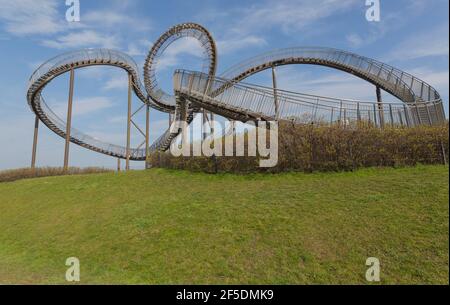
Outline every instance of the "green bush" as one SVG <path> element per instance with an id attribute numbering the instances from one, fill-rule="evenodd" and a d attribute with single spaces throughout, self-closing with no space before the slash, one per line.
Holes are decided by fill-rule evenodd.
<path id="1" fill-rule="evenodd" d="M 396 167 L 413 166 L 419 164 L 442 164 L 447 162 L 449 150 L 449 125 L 437 126 L 421 126 L 413 128 L 400 128 L 386 127 L 382 129 L 367 125 L 363 125 L 356 127 L 299 125 L 285 122 L 281 122 L 279 126 L 279 161 L 277 166 L 273 168 L 258 168 L 259 157 L 174 157 L 168 152 L 158 152 L 151 155 L 149 161 L 150 166 L 212 173 L 223 172 L 237 173 L 301 171 L 305 172 L 322 171 L 349 171 L 366 167 Z"/>

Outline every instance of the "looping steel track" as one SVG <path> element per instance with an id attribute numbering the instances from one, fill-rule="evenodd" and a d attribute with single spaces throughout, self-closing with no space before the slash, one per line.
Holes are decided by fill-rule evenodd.
<path id="1" fill-rule="evenodd" d="M 441 97 L 433 87 L 408 73 L 372 59 L 336 49 L 313 47 L 292 48 L 273 51 L 253 58 L 230 68 L 220 77 L 216 77 L 217 57 L 216 45 L 210 33 L 200 25 L 192 23 L 184 23 L 171 28 L 158 39 L 150 51 L 144 66 L 144 86 L 139 77 L 139 69 L 133 59 L 127 55 L 118 51 L 103 49 L 92 49 L 70 52 L 51 59 L 39 67 L 30 78 L 27 94 L 27 100 L 33 111 L 45 125 L 61 137 L 65 137 L 66 123 L 53 112 L 42 97 L 42 92 L 48 83 L 57 77 L 74 69 L 103 65 L 118 67 L 126 71 L 131 77 L 134 93 L 142 102 L 159 111 L 174 113 L 175 119 L 191 122 L 197 109 L 203 108 L 226 117 L 244 121 L 250 119 L 282 119 L 301 123 L 330 122 L 343 122 L 348 125 L 354 121 L 368 120 L 381 127 L 386 121 L 393 125 L 412 126 L 424 124 L 435 125 L 446 121 Z M 290 64 L 309 64 L 325 66 L 350 73 L 371 83 L 398 98 L 403 103 L 387 103 L 355 101 L 316 96 L 291 92 L 242 83 L 247 77 L 273 67 Z M 191 37 L 199 40 L 204 50 L 205 72 L 176 71 L 174 77 L 174 95 L 164 92 L 157 82 L 156 69 L 159 60 L 166 49 L 175 41 L 184 37 Z M 70 142 L 103 154 L 126 159 L 128 150 L 124 147 L 103 142 L 72 128 Z M 166 150 L 181 131 L 175 124 L 150 146 L 150 150 Z M 131 149 L 130 160 L 145 160 L 146 148 L 141 149 Z M 274 104 L 280 102 L 279 113 L 275 113 Z"/>
<path id="2" fill-rule="evenodd" d="M 156 70 L 158 63 L 164 52 L 172 43 L 182 38 L 188 37 L 193 38 L 199 41 L 204 51 L 204 67 L 206 71 L 201 71 L 213 77 L 216 73 L 217 63 L 217 54 L 216 45 L 210 33 L 203 26 L 193 23 L 182 23 L 171 28 L 166 32 L 155 42 L 146 59 L 144 67 L 144 81 L 145 87 L 150 98 L 157 104 L 171 112 L 175 111 L 175 107 L 176 103 L 175 98 L 172 94 L 167 93 L 159 86 L 156 74 Z"/>

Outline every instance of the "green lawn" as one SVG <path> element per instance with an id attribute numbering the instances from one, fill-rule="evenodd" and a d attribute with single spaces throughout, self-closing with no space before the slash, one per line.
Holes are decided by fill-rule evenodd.
<path id="1" fill-rule="evenodd" d="M 381 279 L 384 284 L 409 283 L 449 283 L 449 212 L 448 199 L 449 183 L 448 166 L 421 166 L 415 168 L 393 169 L 371 169 L 350 173 L 255 175 L 246 176 L 197 174 L 164 170 L 153 170 L 118 174 L 112 173 L 95 175 L 45 178 L 0 184 L 0 283 L 65 283 L 66 258 L 75 256 L 81 260 L 81 283 L 201 284 L 256 284 L 365 283 L 366 259 L 374 256 L 381 260 Z"/>

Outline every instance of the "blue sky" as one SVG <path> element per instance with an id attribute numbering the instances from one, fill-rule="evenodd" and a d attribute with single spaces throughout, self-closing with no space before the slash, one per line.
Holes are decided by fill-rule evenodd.
<path id="1" fill-rule="evenodd" d="M 68 23 L 65 18 L 67 7 L 64 0 L 0 0 L 0 169 L 29 166 L 30 160 L 34 119 L 25 99 L 28 78 L 42 62 L 59 54 L 76 49 L 102 47 L 121 50 L 132 56 L 141 68 L 152 43 L 166 30 L 176 24 L 189 21 L 200 23 L 210 31 L 217 43 L 219 56 L 218 73 L 243 60 L 273 49 L 297 46 L 325 46 L 347 50 L 385 62 L 411 73 L 433 85 L 443 96 L 448 114 L 449 80 L 449 21 L 447 0 L 381 0 L 381 22 L 368 22 L 365 17 L 366 9 L 365 0 L 297 0 L 221 1 L 207 0 L 185 1 L 109 0 L 81 0 L 81 19 L 79 23 Z M 126 75 L 122 70 L 96 67 L 76 72 L 73 126 L 102 140 L 124 145 L 126 126 Z M 372 86 L 352 76 L 328 68 L 299 65 L 278 68 L 279 88 L 313 94 L 369 100 L 375 100 L 375 90 Z M 191 41 L 181 41 L 169 48 L 164 65 L 159 70 L 164 88 L 171 89 L 170 78 L 175 68 L 201 69 L 201 59 L 195 54 L 198 47 Z M 41 124 L 38 152 L 38 166 L 61 166 L 63 162 L 64 141 Z M 116 167 L 115 159 L 71 145 L 71 166 L 97 166 Z M 65 118 L 68 82 L 67 76 L 62 76 L 49 85 L 43 95 L 61 116 Z M 167 115 L 151 111 L 151 136 L 153 140 L 167 128 Z M 264 72 L 247 81 L 266 85 L 270 85 L 270 75 Z M 138 133 L 133 134 L 133 143 L 139 142 Z M 396 100 L 385 93 L 384 100 Z M 139 100 L 135 97 L 134 108 L 139 107 Z M 133 168 L 143 168 L 142 164 L 134 163 Z"/>

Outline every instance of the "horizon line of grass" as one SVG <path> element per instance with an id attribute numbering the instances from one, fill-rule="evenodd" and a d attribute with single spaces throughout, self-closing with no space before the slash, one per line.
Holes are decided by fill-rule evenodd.
<path id="1" fill-rule="evenodd" d="M 0 171 L 0 183 L 17 181 L 18 180 L 55 176 L 83 175 L 113 172 L 113 170 L 101 167 L 88 167 L 84 168 L 76 167 L 69 167 L 67 171 L 60 167 L 42 167 L 38 168 L 25 168 L 11 169 Z"/>

